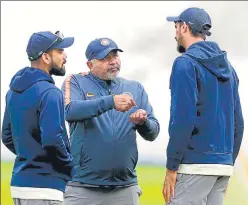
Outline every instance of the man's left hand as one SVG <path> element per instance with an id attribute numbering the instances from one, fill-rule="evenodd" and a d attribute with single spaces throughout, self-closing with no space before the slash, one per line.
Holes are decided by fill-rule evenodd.
<path id="1" fill-rule="evenodd" d="M 144 123 L 147 119 L 147 114 L 145 110 L 141 109 L 138 110 L 130 115 L 130 121 L 135 124 L 138 125 L 140 125 Z"/>
<path id="2" fill-rule="evenodd" d="M 89 74 L 89 72 L 80 72 L 79 74 L 83 76 L 85 76 Z"/>
<path id="3" fill-rule="evenodd" d="M 175 188 L 177 173 L 177 171 L 169 170 L 167 168 L 166 175 L 164 181 L 164 185 L 163 190 L 162 192 L 165 200 L 168 204 L 170 201 L 171 197 L 174 198 L 175 196 Z"/>

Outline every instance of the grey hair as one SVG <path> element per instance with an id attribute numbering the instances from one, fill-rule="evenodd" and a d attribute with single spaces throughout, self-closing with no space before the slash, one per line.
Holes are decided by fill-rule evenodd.
<path id="1" fill-rule="evenodd" d="M 95 64 L 95 59 L 92 59 L 90 62 L 93 64 Z"/>

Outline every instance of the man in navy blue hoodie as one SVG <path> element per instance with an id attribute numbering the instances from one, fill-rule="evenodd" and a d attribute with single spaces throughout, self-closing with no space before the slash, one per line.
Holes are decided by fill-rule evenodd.
<path id="1" fill-rule="evenodd" d="M 63 198 L 63 194 L 67 181 L 71 179 L 73 169 L 72 156 L 70 152 L 68 138 L 65 125 L 64 108 L 64 104 L 62 92 L 57 88 L 51 75 L 64 76 L 65 72 L 66 55 L 63 49 L 72 45 L 74 41 L 74 37 L 64 38 L 60 32 L 53 33 L 46 31 L 35 33 L 30 37 L 27 47 L 27 53 L 28 57 L 31 62 L 31 67 L 26 67 L 17 72 L 12 79 L 10 85 L 10 89 L 7 93 L 6 98 L 6 106 L 2 128 L 2 140 L 4 145 L 12 152 L 16 155 L 12 176 L 11 185 L 11 195 L 14 200 L 15 205 L 37 205 L 62 204 Z"/>
<path id="2" fill-rule="evenodd" d="M 163 192 L 164 197 L 168 204 L 179 205 L 184 205 L 188 204 L 195 205 L 222 205 L 224 194 L 226 190 L 229 179 L 233 171 L 233 167 L 241 145 L 244 125 L 241 108 L 238 90 L 239 81 L 236 72 L 228 60 L 226 52 L 222 51 L 216 43 L 205 41 L 206 36 L 210 36 L 211 20 L 207 12 L 199 8 L 190 8 L 183 11 L 178 17 L 168 17 L 167 20 L 175 22 L 177 47 L 178 51 L 183 54 L 174 61 L 170 80 L 171 102 L 169 133 L 170 137 L 167 149 L 167 168 L 164 185 Z"/>

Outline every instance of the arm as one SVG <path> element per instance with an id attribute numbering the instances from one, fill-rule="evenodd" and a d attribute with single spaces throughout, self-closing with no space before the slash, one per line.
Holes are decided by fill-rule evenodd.
<path id="1" fill-rule="evenodd" d="M 53 88 L 46 91 L 43 96 L 41 101 L 40 108 L 40 119 L 41 140 L 42 146 L 49 154 L 53 159 L 54 157 L 54 162 L 55 168 L 59 169 L 63 169 L 63 170 L 68 172 L 68 175 L 71 175 L 72 168 L 73 166 L 72 157 L 69 151 L 69 143 L 67 134 L 65 126 L 64 111 L 64 106 L 63 97 L 61 91 Z"/>
<path id="2" fill-rule="evenodd" d="M 234 140 L 233 157 L 233 164 L 234 164 L 238 155 L 241 145 L 243 137 L 244 126 L 244 122 L 243 118 L 241 105 L 240 103 L 240 99 L 238 91 L 238 89 L 237 87 L 236 100 L 234 112 L 234 119 L 235 125 Z M 238 79 L 236 75 L 237 80 L 238 82 Z"/>
<path id="3" fill-rule="evenodd" d="M 142 96 L 141 100 L 142 104 L 141 105 L 141 109 L 145 110 L 147 114 L 147 120 L 141 125 L 136 125 L 137 130 L 138 132 L 145 140 L 152 141 L 156 139 L 158 135 L 160 130 L 160 126 L 158 121 L 155 117 L 153 111 L 153 109 L 149 102 L 148 96 L 146 92 L 143 87 L 143 86 L 140 85 L 142 89 Z"/>
<path id="4" fill-rule="evenodd" d="M 189 142 L 194 125 L 194 119 L 196 116 L 196 110 L 197 96 L 198 92 L 197 89 L 196 76 L 193 64 L 183 57 L 178 57 L 174 63 L 170 80 L 171 98 L 170 118 L 169 131 L 170 139 L 167 148 L 167 169 L 176 171 L 178 169 L 179 165 Z"/>
<path id="5" fill-rule="evenodd" d="M 6 106 L 4 116 L 2 127 L 2 141 L 5 146 L 13 153 L 16 154 L 16 151 L 14 146 L 12 134 L 11 127 L 10 119 L 9 114 L 7 108 L 7 103 Z"/>
<path id="6" fill-rule="evenodd" d="M 79 86 L 74 76 L 72 75 L 67 77 L 62 86 L 62 91 L 65 98 L 65 104 L 66 120 L 69 121 L 79 121 L 93 118 L 98 116 L 105 112 L 114 108 L 114 100 L 112 95 L 100 97 L 96 99 L 90 100 L 86 100 L 83 98 L 82 91 Z"/>

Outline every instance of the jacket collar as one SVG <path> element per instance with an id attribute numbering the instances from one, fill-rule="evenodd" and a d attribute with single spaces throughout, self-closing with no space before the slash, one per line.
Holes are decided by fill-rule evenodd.
<path id="1" fill-rule="evenodd" d="M 89 78 L 98 83 L 104 87 L 109 88 L 109 86 L 106 81 L 99 78 L 95 75 L 90 72 L 89 71 L 88 77 L 89 75 Z M 120 78 L 115 78 L 117 79 L 111 80 L 111 84 L 110 87 L 114 87 L 117 83 L 118 85 L 119 79 Z"/>

